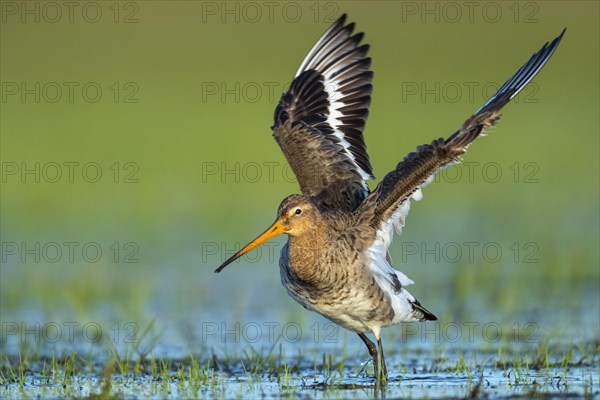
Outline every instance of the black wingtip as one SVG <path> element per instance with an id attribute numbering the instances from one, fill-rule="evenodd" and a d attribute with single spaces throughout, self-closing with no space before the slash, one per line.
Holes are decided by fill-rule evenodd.
<path id="1" fill-rule="evenodd" d="M 517 72 L 510 77 L 498 90 L 475 114 L 478 115 L 487 112 L 497 112 L 502 108 L 522 90 L 537 75 L 552 56 L 557 48 L 567 28 L 564 28 L 560 35 L 551 41 L 544 44 L 541 49 L 534 53 L 525 64 L 522 65 Z"/>
<path id="2" fill-rule="evenodd" d="M 349 35 L 351 35 L 355 28 L 355 24 L 356 23 L 352 22 L 347 25 L 343 27 L 344 30 L 348 32 Z"/>
<path id="3" fill-rule="evenodd" d="M 550 43 L 549 47 L 556 47 L 561 41 L 567 29 L 566 26 L 557 37 Z"/>
<path id="4" fill-rule="evenodd" d="M 347 18 L 347 14 L 345 13 L 343 13 L 337 20 L 334 24 L 335 25 L 343 26 L 345 23 Z"/>

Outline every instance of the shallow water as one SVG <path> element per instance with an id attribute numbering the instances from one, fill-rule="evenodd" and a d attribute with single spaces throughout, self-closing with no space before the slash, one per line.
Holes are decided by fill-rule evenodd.
<path id="1" fill-rule="evenodd" d="M 503 363 L 499 355 L 475 351 L 462 354 L 449 354 L 437 359 L 420 352 L 411 352 L 406 356 L 388 355 L 390 371 L 388 385 L 376 389 L 373 379 L 364 373 L 358 374 L 361 363 L 356 359 L 346 359 L 342 366 L 337 356 L 331 369 L 306 357 L 288 358 L 286 365 L 289 370 L 287 374 L 280 365 L 276 371 L 254 373 L 248 370 L 252 362 L 225 362 L 203 380 L 190 377 L 190 360 L 172 360 L 167 369 L 157 374 L 150 371 L 124 374 L 115 371 L 111 377 L 111 396 L 126 398 L 148 397 L 153 398 L 259 398 L 282 397 L 325 398 L 462 398 L 468 395 L 493 398 L 542 396 L 547 398 L 599 396 L 598 365 L 598 352 L 586 359 L 583 354 L 574 354 L 571 362 L 561 366 L 541 367 Z M 47 366 L 41 359 L 30 364 L 23 380 L 18 383 L 3 379 L 0 391 L 1 397 L 18 398 L 82 397 L 100 393 L 104 383 L 101 363 L 84 368 L 79 374 L 68 377 L 40 373 Z M 6 373 L 6 363 L 5 359 L 3 373 Z"/>
<path id="2" fill-rule="evenodd" d="M 276 275 L 265 268 L 252 271 L 241 266 L 237 272 L 204 283 L 203 292 L 197 292 L 195 279 L 171 281 L 168 275 L 157 274 L 153 284 L 164 289 L 142 303 L 142 312 L 132 312 L 126 303 L 95 305 L 82 311 L 72 307 L 46 307 L 42 304 L 27 304 L 3 310 L 0 396 L 12 398 L 82 397 L 102 393 L 111 359 L 128 365 L 115 366 L 110 376 L 111 396 L 126 398 L 148 397 L 153 398 L 261 398 L 268 397 L 345 398 L 383 397 L 434 398 L 462 398 L 474 391 L 489 398 L 545 396 L 599 396 L 600 341 L 597 327 L 597 292 L 594 286 L 579 285 L 575 299 L 562 295 L 560 286 L 549 296 L 525 294 L 521 308 L 491 302 L 485 292 L 473 293 L 466 302 L 444 303 L 443 287 L 435 296 L 421 296 L 421 300 L 440 317 L 440 321 L 391 327 L 383 330 L 383 343 L 390 375 L 388 385 L 381 390 L 375 388 L 370 364 L 360 372 L 369 355 L 358 337 L 313 313 L 306 312 L 285 295 Z M 569 304 L 565 308 L 564 301 L 585 301 L 588 307 Z M 414 290 L 424 292 L 425 281 Z M 261 283 L 247 286 L 249 278 Z M 435 281 L 444 281 L 442 270 Z"/>

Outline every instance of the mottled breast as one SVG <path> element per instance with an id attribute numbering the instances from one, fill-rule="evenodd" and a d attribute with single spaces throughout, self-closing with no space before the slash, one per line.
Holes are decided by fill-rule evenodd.
<path id="1" fill-rule="evenodd" d="M 320 314 L 351 331 L 360 332 L 370 331 L 372 326 L 383 326 L 393 319 L 394 315 L 389 296 L 377 284 L 364 263 L 369 261 L 360 253 L 350 243 L 341 236 L 336 243 L 310 250 L 297 246 L 292 239 L 282 249 L 280 261 L 281 280 L 289 295 L 306 308 Z"/>

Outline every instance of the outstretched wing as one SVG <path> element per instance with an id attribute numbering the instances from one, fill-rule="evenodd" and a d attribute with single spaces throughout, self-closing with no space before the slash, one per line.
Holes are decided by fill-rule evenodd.
<path id="1" fill-rule="evenodd" d="M 370 69 L 371 59 L 366 56 L 369 46 L 360 44 L 363 33 L 353 34 L 354 24 L 344 25 L 345 19 L 345 14 L 321 36 L 300 66 L 288 92 L 283 95 L 275 111 L 274 135 L 297 178 L 303 194 L 311 196 L 321 205 L 354 210 L 369 193 L 365 180 L 373 178 L 372 170 L 363 137 L 363 133 L 371 99 L 373 73 Z"/>
<path id="2" fill-rule="evenodd" d="M 460 161 L 460 156 L 465 153 L 469 145 L 486 129 L 496 124 L 500 117 L 498 112 L 530 82 L 554 53 L 564 34 L 565 30 L 550 43 L 547 43 L 524 64 L 492 97 L 453 134 L 447 139 L 440 138 L 429 144 L 419 146 L 415 152 L 409 154 L 397 166 L 395 170 L 387 174 L 374 191 L 370 194 L 361 207 L 372 228 L 377 231 L 376 237 L 369 249 L 373 261 L 371 267 L 380 276 L 391 276 L 396 272 L 401 280 L 408 279 L 398 271 L 394 270 L 385 258 L 388 248 L 391 243 L 394 229 L 399 234 L 405 223 L 405 219 L 409 211 L 411 199 L 420 200 L 422 196 L 421 189 L 433 179 L 433 175 L 439 170 Z M 393 278 L 388 278 L 388 284 L 394 284 Z"/>

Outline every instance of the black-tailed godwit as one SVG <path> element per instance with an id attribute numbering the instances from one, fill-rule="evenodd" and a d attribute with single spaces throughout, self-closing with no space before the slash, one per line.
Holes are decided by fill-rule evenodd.
<path id="1" fill-rule="evenodd" d="M 484 130 L 495 125 L 501 116 L 497 113 L 532 80 L 554 53 L 565 32 L 542 47 L 478 110 L 447 138 L 439 138 L 409 154 L 371 192 L 365 182 L 374 178 L 363 135 L 371 98 L 373 73 L 370 69 L 371 60 L 367 55 L 369 45 L 360 43 L 364 33 L 353 34 L 354 24 L 345 25 L 344 15 L 322 35 L 301 64 L 288 91 L 282 97 L 276 109 L 273 133 L 296 176 L 302 192 L 285 198 L 279 207 L 276 221 L 262 234 L 223 263 L 215 272 L 219 272 L 234 260 L 276 235 L 288 234 L 288 241 L 282 250 L 279 264 L 282 283 L 290 296 L 307 309 L 315 311 L 352 332 L 356 332 L 366 345 L 374 363 L 375 376 L 378 382 L 387 376 L 381 337 L 381 328 L 407 321 L 437 320 L 405 288 L 413 282 L 406 275 L 392 267 L 388 251 L 395 230 L 399 234 L 404 226 L 411 200 L 421 199 L 421 188 L 429 183 L 437 170 L 458 162 L 468 147 Z M 367 337 L 365 333 L 373 333 L 377 346 Z"/>

